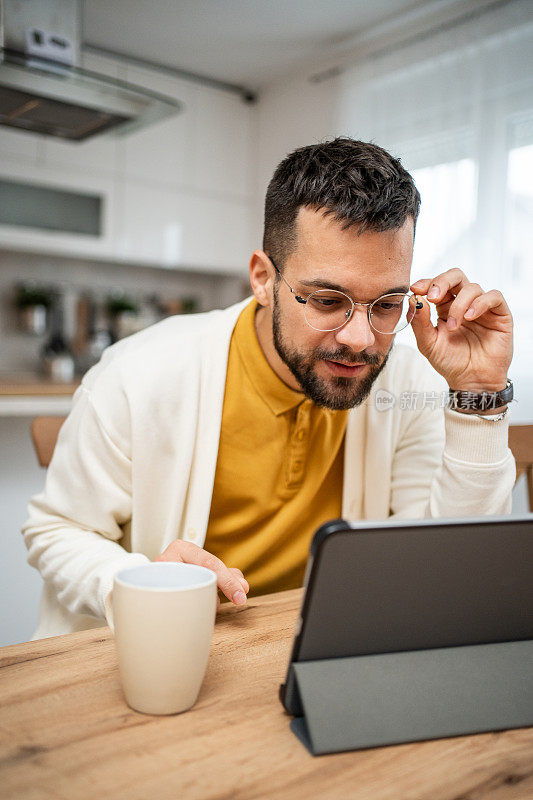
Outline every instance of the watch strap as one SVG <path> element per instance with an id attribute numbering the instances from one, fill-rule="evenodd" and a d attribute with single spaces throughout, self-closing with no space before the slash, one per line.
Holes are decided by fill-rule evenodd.
<path id="1" fill-rule="evenodd" d="M 507 385 L 503 390 L 496 392 L 485 391 L 481 392 L 449 390 L 449 408 L 464 411 L 486 411 L 491 409 L 495 410 L 504 406 L 511 402 L 514 396 L 514 392 L 513 385 L 511 380 L 507 380 Z"/>

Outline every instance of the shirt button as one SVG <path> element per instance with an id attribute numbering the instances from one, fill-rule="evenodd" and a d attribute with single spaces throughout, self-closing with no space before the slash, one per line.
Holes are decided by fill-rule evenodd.
<path id="1" fill-rule="evenodd" d="M 302 441 L 305 437 L 305 431 L 303 430 L 299 430 L 296 435 L 296 437 L 298 441 Z"/>
<path id="2" fill-rule="evenodd" d="M 194 541 L 197 537 L 197 533 L 195 529 L 190 527 L 187 531 L 187 538 L 188 540 L 192 540 Z"/>

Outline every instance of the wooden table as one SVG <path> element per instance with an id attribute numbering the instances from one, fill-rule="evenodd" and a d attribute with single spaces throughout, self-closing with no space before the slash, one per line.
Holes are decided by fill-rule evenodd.
<path id="1" fill-rule="evenodd" d="M 0 797 L 15 800 L 75 800 L 81 798 L 120 800 L 158 800 L 284 798 L 320 798 L 366 800 L 512 800 L 533 798 L 533 728 L 314 757 L 309 754 L 289 729 L 289 720 L 278 699 L 278 687 L 285 674 L 302 590 L 296 590 L 249 600 L 246 608 L 223 606 L 218 614 L 209 666 L 197 704 L 191 711 L 176 716 L 156 717 L 133 712 L 124 702 L 119 682 L 114 644 L 108 627 L 0 649 Z"/>

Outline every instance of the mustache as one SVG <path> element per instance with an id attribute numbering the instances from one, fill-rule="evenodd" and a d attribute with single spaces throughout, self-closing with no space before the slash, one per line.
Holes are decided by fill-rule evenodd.
<path id="1" fill-rule="evenodd" d="M 359 353 L 354 353 L 351 350 L 343 348 L 333 351 L 329 351 L 322 348 L 317 348 L 314 353 L 315 358 L 335 361 L 340 360 L 348 364 L 362 363 L 377 366 L 381 364 L 383 358 L 378 354 L 370 354 L 363 351 Z"/>

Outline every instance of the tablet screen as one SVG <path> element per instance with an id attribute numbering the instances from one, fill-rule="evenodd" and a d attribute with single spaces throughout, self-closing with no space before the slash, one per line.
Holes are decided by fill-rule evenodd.
<path id="1" fill-rule="evenodd" d="M 369 524 L 352 528 L 345 523 L 334 523 L 336 530 L 324 536 L 316 535 L 314 560 L 309 575 L 302 615 L 301 631 L 296 640 L 292 660 L 299 661 L 533 638 L 533 520 L 533 516 L 526 519 L 499 518 L 462 521 L 458 520 Z"/>

